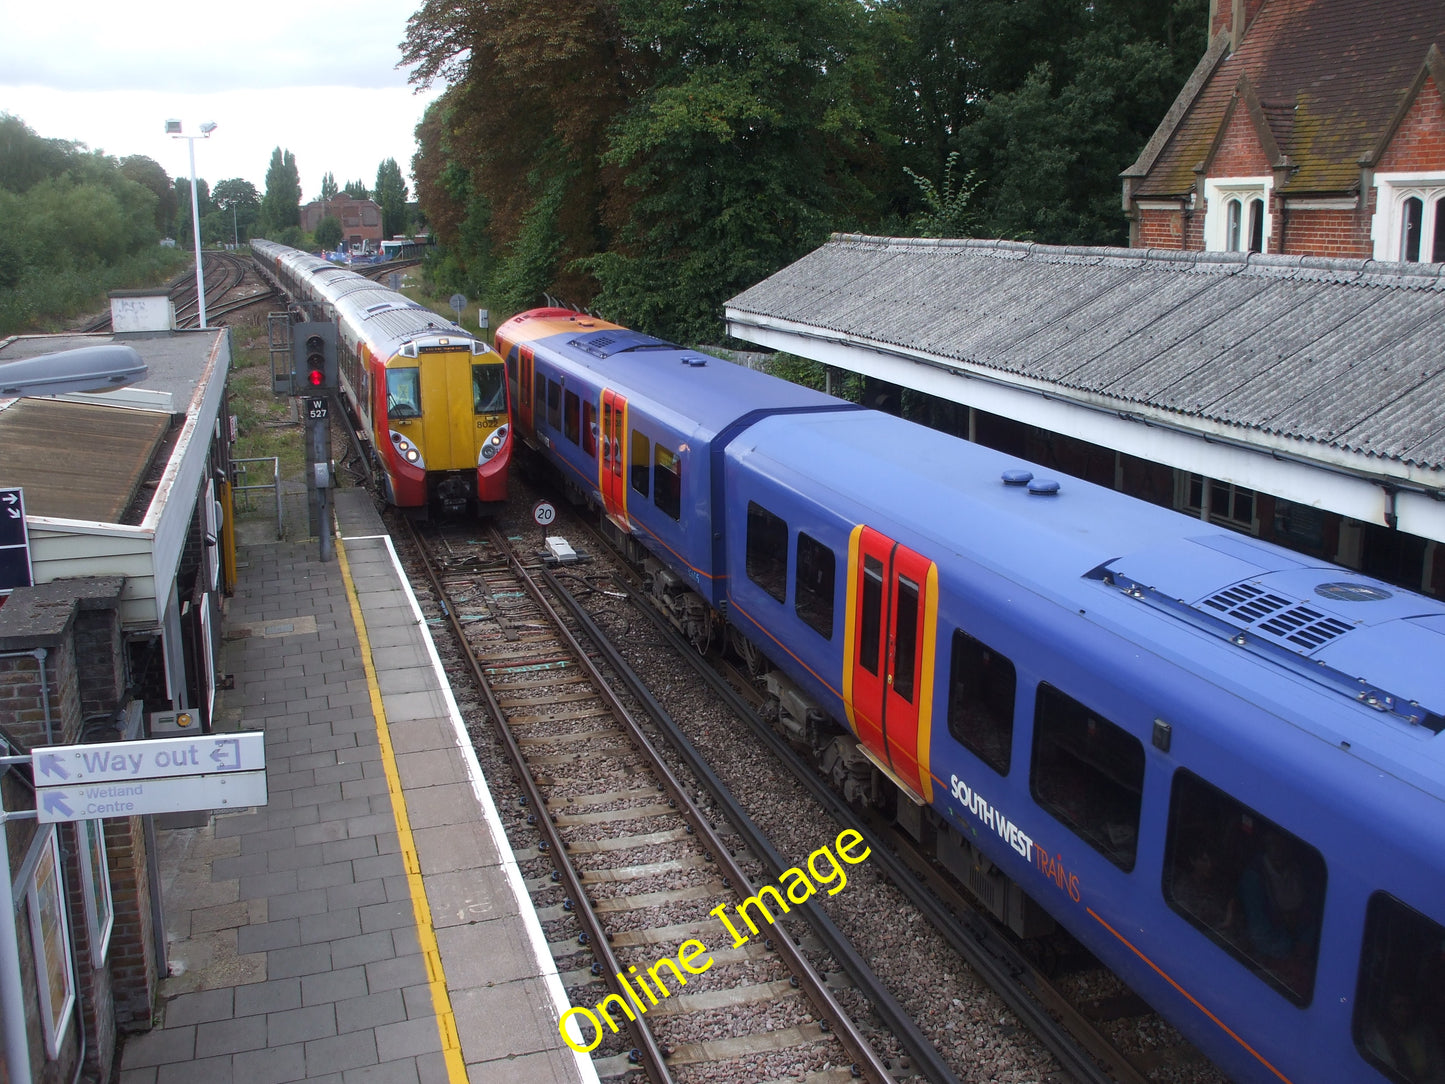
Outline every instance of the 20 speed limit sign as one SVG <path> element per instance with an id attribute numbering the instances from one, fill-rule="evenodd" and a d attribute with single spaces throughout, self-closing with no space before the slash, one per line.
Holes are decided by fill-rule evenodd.
<path id="1" fill-rule="evenodd" d="M 532 511 L 533 520 L 537 525 L 545 527 L 549 526 L 556 520 L 556 509 L 550 502 L 543 500 L 536 503 Z"/>

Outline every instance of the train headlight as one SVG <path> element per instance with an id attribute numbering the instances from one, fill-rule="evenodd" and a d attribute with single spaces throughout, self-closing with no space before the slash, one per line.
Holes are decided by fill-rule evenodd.
<path id="1" fill-rule="evenodd" d="M 484 443 L 480 453 L 480 462 L 489 461 L 505 445 L 508 437 L 508 426 L 504 425 L 496 429 Z"/>
<path id="2" fill-rule="evenodd" d="M 422 456 L 418 448 L 403 435 L 393 430 L 389 432 L 390 438 L 397 453 L 406 463 L 424 471 L 425 465 Z"/>

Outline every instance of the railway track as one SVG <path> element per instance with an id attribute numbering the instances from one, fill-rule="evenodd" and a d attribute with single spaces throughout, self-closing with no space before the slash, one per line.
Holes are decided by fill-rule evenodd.
<path id="1" fill-rule="evenodd" d="M 613 1078 L 640 1066 L 651 1080 L 761 1080 L 805 1070 L 817 1084 L 854 1079 L 892 1080 L 894 1066 L 873 1049 L 887 1034 L 866 1034 L 782 923 L 766 925 L 758 908 L 741 917 L 737 907 L 759 891 L 757 858 L 746 855 L 736 829 L 713 822 L 732 800 L 685 770 L 672 768 L 636 717 L 598 668 L 571 618 L 554 607 L 557 585 L 540 582 L 498 532 L 480 541 L 442 535 L 411 540 L 426 565 L 427 589 L 456 636 L 509 754 L 532 824 L 541 835 L 534 852 L 519 851 L 518 859 L 549 858 L 556 868 L 528 882 L 574 1008 L 580 1045 L 593 1045 L 600 1074 Z M 730 940 L 720 922 L 730 914 L 735 926 L 764 924 L 740 943 Z M 607 1008 L 628 1036 L 606 1032 L 598 1017 Z M 880 988 L 859 990 L 868 1003 L 890 996 Z M 843 950 L 835 945 L 821 951 L 827 961 Z M 622 1006 L 643 1010 L 624 1022 Z M 946 1069 L 933 1080 L 955 1079 Z"/>

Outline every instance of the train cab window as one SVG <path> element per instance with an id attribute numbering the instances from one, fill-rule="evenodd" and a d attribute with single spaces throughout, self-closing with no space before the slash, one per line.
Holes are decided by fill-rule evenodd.
<path id="1" fill-rule="evenodd" d="M 784 520 L 755 502 L 749 501 L 747 511 L 746 542 L 746 574 L 750 580 L 779 602 L 785 602 L 788 547 L 788 527 Z"/>
<path id="2" fill-rule="evenodd" d="M 1030 786 L 1036 802 L 1116 866 L 1128 872 L 1135 864 L 1145 759 L 1143 745 L 1137 738 L 1045 682 L 1039 684 L 1036 698 Z"/>
<path id="3" fill-rule="evenodd" d="M 400 420 L 418 417 L 420 413 L 420 368 L 387 368 L 387 413 L 390 418 Z"/>
<path id="4" fill-rule="evenodd" d="M 1369 900 L 1352 1029 L 1353 1040 L 1362 1057 L 1391 1080 L 1404 1084 L 1436 1084 L 1445 1078 L 1445 927 L 1389 894 L 1377 891 Z"/>
<path id="5" fill-rule="evenodd" d="M 1001 775 L 1007 775 L 1010 767 L 1016 682 L 1016 670 L 1012 661 L 961 630 L 953 632 L 949 691 L 948 724 L 950 735 Z"/>
<path id="6" fill-rule="evenodd" d="M 506 409 L 505 375 L 501 367 L 493 364 L 481 365 L 473 364 L 472 368 L 475 415 L 504 413 Z"/>
<path id="7" fill-rule="evenodd" d="M 555 381 L 547 380 L 547 424 L 555 431 L 560 432 L 562 427 L 561 420 L 561 386 Z"/>
<path id="8" fill-rule="evenodd" d="M 798 536 L 795 581 L 795 610 L 802 620 L 826 639 L 831 640 L 833 630 L 836 559 L 833 550 L 801 531 Z"/>
<path id="9" fill-rule="evenodd" d="M 579 443 L 579 424 L 580 402 L 578 395 L 568 389 L 565 393 L 563 409 L 564 413 L 564 434 L 567 440 L 575 445 Z"/>
<path id="10" fill-rule="evenodd" d="M 883 577 L 883 563 L 876 557 L 865 555 L 863 574 L 863 594 L 860 616 L 859 648 L 858 655 L 860 665 L 875 677 L 879 671 L 880 639 L 882 623 Z"/>
<path id="11" fill-rule="evenodd" d="M 1326 865 L 1317 849 L 1193 773 L 1182 769 L 1175 773 L 1172 788 L 1162 888 L 1168 905 L 1288 999 L 1303 1007 L 1311 1001 L 1326 880 Z"/>
<path id="12" fill-rule="evenodd" d="M 659 509 L 675 520 L 680 520 L 681 491 L 680 474 L 680 461 L 677 454 L 658 443 L 655 447 L 654 502 Z"/>
<path id="13" fill-rule="evenodd" d="M 651 444 L 649 438 L 634 430 L 631 437 L 631 452 L 630 479 L 631 487 L 643 497 L 648 496 L 651 464 Z"/>
<path id="14" fill-rule="evenodd" d="M 590 458 L 596 459 L 597 449 L 598 428 L 596 414 L 596 408 L 589 399 L 582 402 L 582 429 L 581 434 L 583 451 Z"/>

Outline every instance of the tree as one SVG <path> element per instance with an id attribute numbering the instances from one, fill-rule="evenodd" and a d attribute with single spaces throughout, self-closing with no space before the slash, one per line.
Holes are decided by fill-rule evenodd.
<path id="1" fill-rule="evenodd" d="M 171 234 L 182 247 L 188 247 L 194 244 L 191 198 L 191 187 L 189 178 L 179 177 L 174 180 L 175 198 L 175 213 L 171 228 Z M 197 212 L 202 219 L 215 210 L 206 181 L 201 178 L 196 181 Z M 207 238 L 203 228 L 202 240 Z"/>
<path id="2" fill-rule="evenodd" d="M 867 158 L 864 136 L 881 128 L 859 90 L 875 76 L 865 47 L 867 10 L 853 0 L 752 0 L 743 4 L 658 5 L 654 0 L 619 0 L 622 22 L 637 51 L 648 51 L 650 86 L 640 89 L 614 130 L 605 161 L 625 170 L 626 205 L 609 219 L 622 243 L 593 262 L 602 286 L 598 304 L 616 318 L 685 342 L 717 336 L 722 302 L 819 244 L 831 230 L 857 215 L 875 216 L 870 192 L 856 183 L 854 166 Z"/>
<path id="3" fill-rule="evenodd" d="M 40 137 L 19 118 L 5 112 L 0 112 L 0 189 L 21 194 L 41 180 L 61 175 L 69 168 L 81 145 L 77 142 Z"/>
<path id="4" fill-rule="evenodd" d="M 318 223 L 314 232 L 314 241 L 317 247 L 325 251 L 333 250 L 339 247 L 344 234 L 343 223 L 333 215 L 326 215 Z"/>
<path id="5" fill-rule="evenodd" d="M 225 217 L 224 225 L 230 228 L 221 230 L 223 235 L 238 241 L 248 240 L 260 216 L 262 201 L 261 195 L 252 183 L 242 178 L 232 178 L 218 182 L 212 193 L 213 201 Z"/>
<path id="6" fill-rule="evenodd" d="M 347 196 L 354 199 L 365 200 L 371 198 L 368 190 L 361 180 L 347 182 L 342 192 Z"/>
<path id="7" fill-rule="evenodd" d="M 405 234 L 406 207 L 408 191 L 399 167 L 394 158 L 388 158 L 379 165 L 376 180 L 375 199 L 381 209 L 384 238 Z"/>
<path id="8" fill-rule="evenodd" d="M 320 199 L 323 203 L 328 202 L 338 195 L 339 190 L 333 174 L 329 171 L 324 174 L 320 188 Z"/>
<path id="9" fill-rule="evenodd" d="M 299 215 L 301 188 L 295 159 L 291 152 L 277 147 L 273 152 L 266 178 L 266 192 L 262 199 L 259 226 L 262 232 L 273 237 L 289 227 L 299 226 Z"/>
<path id="10" fill-rule="evenodd" d="M 156 229 L 165 234 L 174 216 L 176 195 L 174 186 L 170 178 L 159 164 L 149 157 L 137 155 L 122 159 L 120 165 L 120 175 L 141 185 L 156 196 Z"/>

